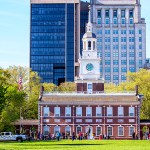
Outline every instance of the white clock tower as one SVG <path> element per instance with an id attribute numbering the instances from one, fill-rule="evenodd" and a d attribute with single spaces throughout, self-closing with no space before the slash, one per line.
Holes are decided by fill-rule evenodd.
<path id="1" fill-rule="evenodd" d="M 87 27 L 87 30 L 83 37 L 82 42 L 83 40 L 83 48 L 82 55 L 79 60 L 80 67 L 79 78 L 83 80 L 92 79 L 92 80 L 96 80 L 100 79 L 100 59 L 98 55 L 97 54 L 97 46 L 96 48 L 97 42 L 96 35 L 93 33 L 92 32 L 91 14 L 90 7 L 89 9 L 89 15 Z"/>

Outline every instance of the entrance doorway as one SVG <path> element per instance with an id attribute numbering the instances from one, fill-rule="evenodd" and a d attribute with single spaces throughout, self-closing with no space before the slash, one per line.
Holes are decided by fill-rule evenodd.
<path id="1" fill-rule="evenodd" d="M 93 139 L 93 127 L 89 126 L 88 127 L 87 125 L 85 133 L 86 131 L 87 134 L 87 138 L 89 139 Z"/>

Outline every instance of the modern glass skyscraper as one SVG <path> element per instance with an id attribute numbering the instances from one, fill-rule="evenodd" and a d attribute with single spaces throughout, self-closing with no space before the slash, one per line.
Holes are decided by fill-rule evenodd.
<path id="1" fill-rule="evenodd" d="M 30 66 L 32 70 L 38 72 L 40 77 L 42 78 L 42 82 L 50 82 L 54 83 L 58 86 L 61 82 L 68 81 L 74 81 L 75 73 L 75 61 L 78 60 L 80 47 L 80 0 L 56 0 L 58 1 L 50 0 L 31 0 L 31 14 L 30 47 Z"/>
<path id="2" fill-rule="evenodd" d="M 146 26 L 145 19 L 141 17 L 141 7 L 140 0 L 91 0 L 92 16 L 93 28 L 94 32 L 97 36 L 97 46 L 98 52 L 101 58 L 100 71 L 106 82 L 112 82 L 118 84 L 122 82 L 126 81 L 126 74 L 129 70 L 131 72 L 135 72 L 142 68 L 143 68 L 146 62 Z"/>

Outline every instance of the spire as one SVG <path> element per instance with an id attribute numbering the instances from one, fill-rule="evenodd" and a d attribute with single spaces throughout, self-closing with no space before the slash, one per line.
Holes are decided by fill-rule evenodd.
<path id="1" fill-rule="evenodd" d="M 87 32 L 92 32 L 92 28 L 91 17 L 91 8 L 89 4 L 89 10 L 88 21 L 87 28 Z"/>
<path id="2" fill-rule="evenodd" d="M 88 23 L 91 23 L 91 6 L 89 4 L 89 10 L 88 19 Z"/>

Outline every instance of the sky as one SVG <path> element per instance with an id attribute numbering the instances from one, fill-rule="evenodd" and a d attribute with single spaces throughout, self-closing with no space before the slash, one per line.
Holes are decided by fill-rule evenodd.
<path id="1" fill-rule="evenodd" d="M 0 0 L 0 67 L 5 68 L 15 65 L 18 66 L 24 66 L 29 67 L 29 46 L 30 26 L 30 0 Z M 146 33 L 147 37 L 147 58 L 150 58 L 150 0 L 141 0 L 142 10 L 142 17 L 146 19 L 147 27 Z"/>

